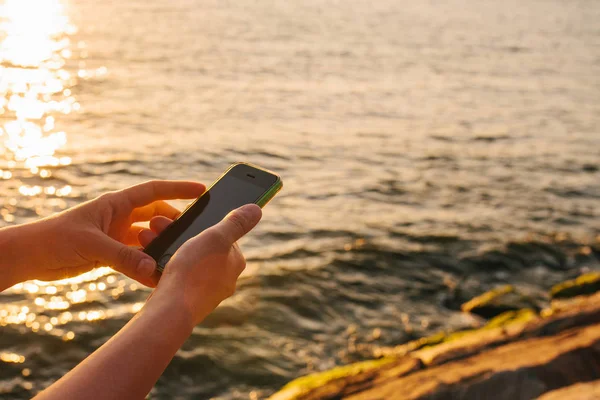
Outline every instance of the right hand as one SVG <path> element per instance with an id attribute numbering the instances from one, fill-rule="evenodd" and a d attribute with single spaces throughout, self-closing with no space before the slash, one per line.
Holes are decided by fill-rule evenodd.
<path id="1" fill-rule="evenodd" d="M 152 302 L 156 301 L 160 304 L 166 302 L 186 312 L 192 325 L 198 324 L 224 300 L 235 293 L 237 279 L 244 269 L 246 262 L 236 242 L 253 228 L 261 219 L 262 211 L 257 205 L 249 204 L 232 211 L 222 221 L 189 240 L 180 247 L 168 263 L 152 296 Z M 172 221 L 165 217 L 155 217 L 150 223 L 150 230 L 145 230 L 139 233 L 139 242 L 145 246 Z"/>

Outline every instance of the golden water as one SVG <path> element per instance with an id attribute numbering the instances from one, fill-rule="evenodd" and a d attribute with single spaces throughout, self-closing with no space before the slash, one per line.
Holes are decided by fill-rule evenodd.
<path id="1" fill-rule="evenodd" d="M 467 326 L 474 321 L 458 312 L 459 303 L 497 284 L 511 282 L 543 305 L 549 285 L 585 270 L 597 268 L 600 122 L 600 3 L 581 0 L 508 1 L 466 0 L 404 2 L 393 0 L 226 1 L 158 0 L 103 2 L 87 0 L 0 0 L 0 214 L 3 225 L 28 222 L 58 212 L 102 193 L 149 179 L 196 179 L 209 183 L 232 161 L 250 161 L 282 173 L 286 189 L 269 205 L 259 228 L 243 244 L 250 266 L 236 295 L 197 329 L 151 393 L 153 398 L 187 397 L 260 398 L 296 376 L 378 354 L 378 349 L 440 330 Z M 0 295 L 0 397 L 27 398 L 59 377 L 114 334 L 141 306 L 149 290 L 105 267 L 79 277 L 61 282 L 23 282 Z"/>

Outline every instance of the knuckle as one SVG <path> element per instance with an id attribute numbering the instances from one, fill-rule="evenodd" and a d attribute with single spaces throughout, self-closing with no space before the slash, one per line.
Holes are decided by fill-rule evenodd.
<path id="1" fill-rule="evenodd" d="M 123 247 L 119 249 L 117 256 L 117 261 L 119 264 L 119 266 L 125 267 L 132 263 L 134 259 L 133 255 L 129 248 L 125 247 Z"/>
<path id="2" fill-rule="evenodd" d="M 102 194 L 98 197 L 98 200 L 109 203 L 113 201 L 114 201 L 114 199 L 118 194 L 118 192 L 112 191 L 108 192 L 106 192 Z"/>
<path id="3" fill-rule="evenodd" d="M 218 229 L 209 228 L 209 229 L 204 232 L 204 237 L 211 243 L 216 246 L 220 247 L 229 245 L 226 236 Z"/>
<path id="4" fill-rule="evenodd" d="M 159 186 L 160 182 L 159 180 L 153 179 L 155 180 L 150 180 L 145 184 L 149 187 L 153 194 L 156 194 L 158 186 Z"/>
<path id="5" fill-rule="evenodd" d="M 160 181 L 156 180 L 149 180 L 139 185 L 138 189 L 139 189 L 141 193 L 145 193 L 154 198 L 156 197 L 158 182 Z"/>
<path id="6" fill-rule="evenodd" d="M 237 232 L 238 236 L 242 236 L 245 233 L 246 219 L 241 213 L 234 213 L 230 215 L 229 219 L 230 223 L 234 226 L 234 228 Z"/>
<path id="7" fill-rule="evenodd" d="M 101 203 L 103 205 L 111 208 L 118 209 L 123 205 L 124 196 L 122 191 L 110 191 L 100 195 L 98 199 Z"/>

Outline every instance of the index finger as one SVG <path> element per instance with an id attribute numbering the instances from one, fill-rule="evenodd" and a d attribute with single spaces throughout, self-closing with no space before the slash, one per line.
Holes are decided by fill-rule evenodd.
<path id="1" fill-rule="evenodd" d="M 141 207 L 158 200 L 189 199 L 195 198 L 201 195 L 206 190 L 205 185 L 197 182 L 187 181 L 163 181 L 155 180 L 139 184 L 123 190 L 121 192 L 129 202 L 132 208 Z"/>

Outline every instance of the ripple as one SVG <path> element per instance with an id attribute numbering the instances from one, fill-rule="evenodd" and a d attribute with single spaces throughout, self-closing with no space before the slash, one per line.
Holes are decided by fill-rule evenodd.
<path id="1" fill-rule="evenodd" d="M 544 292 L 554 283 L 599 266 L 597 231 L 599 120 L 591 104 L 600 96 L 593 80 L 599 76 L 596 44 L 598 2 L 550 0 L 524 8 L 514 0 L 488 7 L 473 0 L 407 4 L 390 0 L 336 7 L 331 4 L 287 2 L 271 8 L 266 2 L 238 3 L 207 1 L 201 9 L 188 2 L 104 2 L 61 2 L 57 0 L 8 0 L 0 18 L 0 214 L 3 227 L 50 215 L 110 190 L 116 190 L 150 179 L 192 179 L 211 183 L 232 161 L 247 160 L 282 173 L 285 189 L 264 211 L 263 221 L 242 244 L 249 263 L 236 295 L 199 326 L 153 390 L 150 398 L 191 397 L 234 399 L 262 398 L 298 375 L 373 356 L 381 346 L 391 346 L 429 333 L 473 324 L 458 311 L 461 303 L 496 285 L 509 283 L 527 291 L 539 306 L 547 301 Z M 106 268 L 71 282 L 27 282 L 0 295 L 1 349 L 25 357 L 24 363 L 0 362 L 0 398 L 28 398 L 70 369 L 122 327 L 141 306 L 150 292 Z"/>

